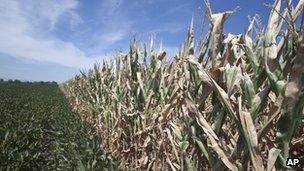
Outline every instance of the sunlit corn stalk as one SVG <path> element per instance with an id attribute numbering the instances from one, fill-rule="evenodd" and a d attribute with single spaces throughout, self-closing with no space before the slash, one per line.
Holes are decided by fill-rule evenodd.
<path id="1" fill-rule="evenodd" d="M 237 10 L 218 13 L 213 13 L 207 0 L 207 17 L 210 21 L 210 29 L 205 40 L 201 41 L 200 46 L 194 47 L 193 19 L 190 25 L 187 38 L 179 54 L 171 60 L 166 60 L 166 52 L 161 49 L 156 52 L 153 38 L 149 46 L 141 47 L 137 41 L 132 41 L 129 53 L 125 54 L 119 54 L 112 60 L 101 65 L 97 64 L 91 69 L 65 83 L 65 92 L 75 110 L 79 112 L 87 121 L 95 126 L 103 140 L 104 149 L 119 160 L 121 169 L 184 170 L 203 170 L 207 169 L 220 170 L 227 168 L 231 170 L 269 170 L 286 168 L 284 161 L 287 157 L 295 155 L 291 149 L 300 150 L 295 147 L 303 147 L 303 109 L 304 99 L 303 90 L 304 86 L 303 79 L 304 56 L 303 22 L 297 22 L 303 12 L 304 1 L 300 0 L 294 8 L 291 3 L 287 4 L 288 8 L 281 10 L 281 1 L 277 0 L 271 8 L 267 29 L 260 29 L 260 18 L 256 15 L 250 21 L 249 26 L 245 33 L 241 35 L 223 34 L 224 21 Z"/>

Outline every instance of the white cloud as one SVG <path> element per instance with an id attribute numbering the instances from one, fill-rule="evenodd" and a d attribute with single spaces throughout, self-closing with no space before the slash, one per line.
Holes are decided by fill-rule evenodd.
<path id="1" fill-rule="evenodd" d="M 71 11 L 69 12 L 70 16 L 70 22 L 71 30 L 74 30 L 76 27 L 77 26 L 83 23 L 84 22 L 80 16 L 75 12 L 74 11 Z"/>
<path id="2" fill-rule="evenodd" d="M 125 37 L 126 33 L 124 31 L 120 31 L 118 32 L 110 32 L 102 35 L 102 39 L 107 42 L 110 43 L 114 43 L 121 40 Z"/>
<path id="3" fill-rule="evenodd" d="M 99 2 L 97 7 L 99 10 L 95 17 L 99 19 L 91 21 L 99 28 L 94 30 L 96 31 L 92 34 L 90 36 L 89 48 L 87 48 L 87 53 L 94 56 L 98 56 L 102 52 L 110 50 L 108 49 L 115 50 L 121 50 L 121 44 L 119 45 L 116 43 L 121 43 L 120 41 L 128 39 L 134 28 L 134 19 L 129 16 L 131 9 L 135 7 L 136 2 L 132 2 L 127 4 L 126 1 L 120 0 L 104 0 Z M 127 41 L 126 43 L 126 47 L 128 47 Z"/>
<path id="4" fill-rule="evenodd" d="M 97 7 L 99 12 L 98 16 L 94 16 L 96 20 L 92 20 L 95 24 L 90 25 L 80 17 L 77 12 L 79 5 L 77 0 L 22 0 L 0 0 L 0 53 L 7 54 L 16 57 L 30 59 L 38 61 L 56 63 L 65 66 L 77 68 L 82 68 L 90 66 L 93 63 L 111 49 L 116 50 L 121 50 L 116 45 L 129 36 L 133 30 L 134 22 L 136 20 L 130 17 L 130 11 L 136 10 L 138 7 L 136 2 L 128 4 L 124 1 L 120 0 L 104 0 L 100 2 L 101 6 Z M 77 42 L 71 42 L 60 39 L 62 37 L 56 37 L 53 33 L 59 25 L 62 16 L 67 16 L 69 26 L 73 33 L 79 33 L 84 30 L 76 30 L 78 25 L 84 26 L 87 30 L 91 30 L 77 37 Z M 179 25 L 169 24 L 162 28 L 158 28 L 154 31 L 160 32 L 164 31 L 169 32 L 178 32 L 180 28 Z M 100 27 L 100 29 L 90 28 L 91 26 Z M 65 34 L 71 34 L 67 32 Z"/>
<path id="5" fill-rule="evenodd" d="M 92 64 L 96 60 L 86 57 L 85 53 L 76 47 L 70 42 L 65 42 L 54 37 L 48 34 L 49 30 L 53 29 L 60 15 L 66 12 L 72 12 L 72 24 L 77 24 L 82 21 L 79 16 L 71 10 L 76 8 L 78 2 L 74 1 L 60 1 L 60 3 L 55 1 L 32 1 L 27 1 L 27 4 L 23 4 L 21 5 L 19 1 L 9 0 L 11 1 L 2 1 L 0 4 L 0 52 L 6 54 L 17 57 L 32 59 L 40 61 L 57 63 L 68 67 L 83 68 Z M 44 27 L 35 27 L 40 25 L 47 26 L 46 31 Z"/>
<path id="6" fill-rule="evenodd" d="M 38 0 L 40 1 L 32 0 L 17 0 L 17 2 L 13 0 L 13 2 L 16 2 L 18 7 L 19 13 L 22 17 L 25 17 L 29 23 L 39 29 L 42 25 L 44 30 L 45 29 L 50 30 L 54 29 L 56 24 L 58 20 L 62 14 L 67 13 L 71 15 L 71 20 L 75 19 L 79 20 L 80 17 L 74 12 L 72 11 L 78 7 L 78 1 L 74 0 Z"/>

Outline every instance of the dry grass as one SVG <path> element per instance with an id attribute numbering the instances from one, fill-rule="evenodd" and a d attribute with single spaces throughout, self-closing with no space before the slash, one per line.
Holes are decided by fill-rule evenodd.
<path id="1" fill-rule="evenodd" d="M 111 61 L 100 65 L 96 64 L 94 68 L 77 76 L 63 85 L 67 95 L 76 110 L 81 113 L 83 118 L 93 125 L 98 131 L 104 142 L 104 149 L 113 156 L 120 159 L 120 169 L 151 170 L 224 170 L 264 170 L 285 169 L 285 159 L 290 156 L 297 156 L 303 158 L 303 127 L 304 85 L 303 81 L 304 55 L 304 29 L 303 23 L 296 25 L 296 21 L 303 12 L 304 1 L 300 0 L 293 8 L 291 4 L 285 10 L 281 8 L 281 1 L 277 0 L 272 8 L 266 29 L 260 29 L 258 15 L 252 19 L 246 32 L 241 35 L 231 35 L 223 36 L 223 23 L 236 11 L 229 11 L 215 14 L 211 12 L 211 7 L 207 1 L 207 13 L 210 20 L 210 29 L 206 39 L 200 42 L 198 47 L 194 47 L 193 21 L 190 25 L 187 38 L 179 54 L 170 61 L 166 61 L 166 51 L 155 51 L 152 39 L 150 47 L 140 47 L 138 42 L 133 41 L 128 54 L 121 54 Z M 293 153 L 298 150 L 298 154 Z"/>

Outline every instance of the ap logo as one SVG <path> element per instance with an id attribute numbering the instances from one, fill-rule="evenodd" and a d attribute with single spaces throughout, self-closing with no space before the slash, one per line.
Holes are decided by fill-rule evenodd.
<path id="1" fill-rule="evenodd" d="M 299 164 L 299 159 L 297 158 L 287 158 L 286 162 L 286 166 L 295 166 Z"/>

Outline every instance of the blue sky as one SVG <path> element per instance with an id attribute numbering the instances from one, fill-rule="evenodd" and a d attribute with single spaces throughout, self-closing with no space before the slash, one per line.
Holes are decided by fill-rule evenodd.
<path id="1" fill-rule="evenodd" d="M 63 82 L 79 72 L 79 69 L 89 68 L 94 62 L 106 59 L 111 58 L 111 54 L 128 50 L 130 39 L 135 34 L 140 41 L 147 42 L 150 34 L 156 34 L 156 38 L 157 42 L 162 41 L 164 48 L 173 54 L 178 48 L 184 39 L 192 14 L 194 18 L 196 34 L 198 38 L 202 18 L 203 0 L 86 0 L 0 0 L 0 78 L 10 79 L 53 81 Z M 214 13 L 233 9 L 239 6 L 239 10 L 229 18 L 224 27 L 225 32 L 230 32 L 236 34 L 242 33 L 248 24 L 248 15 L 252 16 L 257 13 L 261 16 L 263 23 L 266 24 L 269 8 L 263 5 L 273 3 L 273 0 L 210 0 L 212 7 Z"/>

